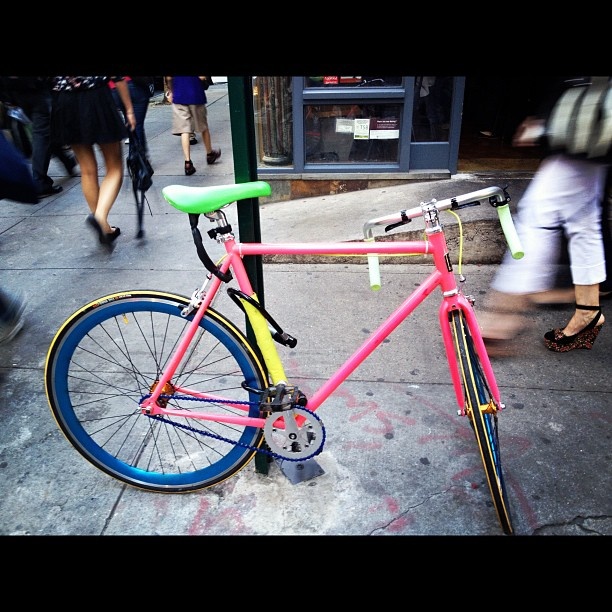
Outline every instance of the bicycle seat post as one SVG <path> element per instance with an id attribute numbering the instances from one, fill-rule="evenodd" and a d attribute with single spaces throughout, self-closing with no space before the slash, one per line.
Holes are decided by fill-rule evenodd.
<path id="1" fill-rule="evenodd" d="M 216 222 L 216 228 L 209 230 L 208 235 L 218 243 L 221 244 L 229 241 L 235 238 L 231 225 L 227 220 L 225 213 L 221 209 L 204 215 L 212 222 Z"/>
<path id="2" fill-rule="evenodd" d="M 227 219 L 225 214 L 221 209 L 208 213 L 204 213 L 204 216 L 212 222 L 216 222 L 219 227 L 223 227 L 223 226 L 227 225 Z"/>

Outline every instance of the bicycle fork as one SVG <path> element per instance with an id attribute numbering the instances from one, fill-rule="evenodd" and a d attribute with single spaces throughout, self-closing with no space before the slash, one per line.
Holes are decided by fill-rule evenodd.
<path id="1" fill-rule="evenodd" d="M 461 417 L 466 415 L 466 403 L 453 335 L 451 328 L 451 317 L 453 311 L 460 310 L 465 318 L 466 324 L 483 367 L 486 380 L 490 383 L 490 390 L 498 410 L 502 410 L 500 395 L 492 368 L 473 308 L 473 300 L 469 299 L 459 290 L 438 213 L 435 201 L 422 205 L 424 219 L 428 238 L 432 246 L 432 252 L 438 276 L 438 283 L 442 292 L 443 296 L 438 315 L 450 373 L 459 408 L 458 413 Z"/>
<path id="2" fill-rule="evenodd" d="M 485 377 L 489 385 L 497 410 L 502 410 L 503 406 L 495 377 L 484 343 L 472 305 L 466 296 L 458 292 L 450 297 L 445 295 L 439 310 L 439 321 L 451 377 L 459 409 L 457 413 L 461 416 L 466 416 L 466 404 L 460 371 L 450 322 L 453 311 L 458 310 L 462 311 L 468 329 L 474 343 L 475 348 L 483 368 Z"/>

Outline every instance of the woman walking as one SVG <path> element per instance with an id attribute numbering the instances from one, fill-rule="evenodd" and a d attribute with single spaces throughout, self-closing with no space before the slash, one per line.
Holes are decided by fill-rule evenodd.
<path id="1" fill-rule="evenodd" d="M 51 122 L 52 141 L 70 146 L 78 161 L 81 172 L 81 187 L 90 210 L 87 222 L 95 232 L 100 243 L 110 247 L 120 234 L 120 228 L 109 224 L 108 216 L 121 188 L 123 176 L 122 142 L 137 125 L 127 83 L 123 77 L 97 76 L 57 76 L 52 79 L 53 100 Z M 127 128 L 124 123 L 108 85 L 112 79 L 126 111 Z M 100 183 L 98 173 L 98 165 L 94 145 L 98 145 L 103 155 L 106 173 Z"/>

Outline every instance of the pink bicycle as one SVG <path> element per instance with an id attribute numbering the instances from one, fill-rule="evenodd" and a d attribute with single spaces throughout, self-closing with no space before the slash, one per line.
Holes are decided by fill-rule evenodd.
<path id="1" fill-rule="evenodd" d="M 83 457 L 105 473 L 129 485 L 156 492 L 186 492 L 211 487 L 234 475 L 259 452 L 284 461 L 304 462 L 322 452 L 327 432 L 316 411 L 368 356 L 437 288 L 443 293 L 438 317 L 460 417 L 467 417 L 474 433 L 500 526 L 507 535 L 514 531 L 503 477 L 497 426 L 498 414 L 504 407 L 473 309 L 474 300 L 461 293 L 452 265 L 439 211 L 487 202 L 497 208 L 504 232 L 515 257 L 522 256 L 508 207 L 510 198 L 504 189 L 491 187 L 449 199 L 421 203 L 418 207 L 368 221 L 364 226 L 364 242 L 243 243 L 236 239 L 222 209 L 234 201 L 271 195 L 270 185 L 260 180 L 248 183 L 210 187 L 166 186 L 162 191 L 164 198 L 177 209 L 189 214 L 198 255 L 208 270 L 203 283 L 190 298 L 162 291 L 130 290 L 103 296 L 81 307 L 63 323 L 51 343 L 46 359 L 45 382 L 49 406 L 62 432 Z M 288 380 L 275 343 L 291 347 L 297 343 L 260 304 L 245 269 L 243 257 L 267 254 L 360 255 L 367 259 L 372 288 L 380 288 L 379 256 L 421 254 L 432 255 L 433 270 L 422 282 L 310 398 Z M 378 226 L 393 229 L 420 216 L 425 220 L 425 240 L 377 242 L 372 231 Z M 247 333 L 211 306 L 222 285 L 235 280 L 237 285 L 226 292 L 246 315 Z M 215 264 L 205 250 L 196 222 L 202 214 L 215 225 L 207 234 L 224 247 L 225 255 Z"/>

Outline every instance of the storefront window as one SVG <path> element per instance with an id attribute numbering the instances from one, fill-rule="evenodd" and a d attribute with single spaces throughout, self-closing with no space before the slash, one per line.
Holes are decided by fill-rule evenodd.
<path id="1" fill-rule="evenodd" d="M 453 78 L 436 76 L 417 76 L 415 82 L 412 135 L 412 140 L 416 142 L 433 141 L 448 141 L 452 96 Z"/>
<path id="2" fill-rule="evenodd" d="M 304 105 L 305 163 L 366 163 L 387 162 L 397 163 L 401 113 L 401 106 L 397 104 L 354 104 L 336 105 Z"/>
<path id="3" fill-rule="evenodd" d="M 253 76 L 252 81 L 256 147 L 258 173 L 264 176 L 342 171 L 349 174 L 365 172 L 379 173 L 430 170 L 456 170 L 457 148 L 460 128 L 464 77 L 380 76 Z"/>

